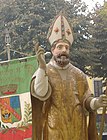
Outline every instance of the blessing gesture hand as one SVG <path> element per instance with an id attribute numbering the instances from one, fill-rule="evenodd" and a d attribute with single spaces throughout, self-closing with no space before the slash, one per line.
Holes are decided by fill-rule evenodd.
<path id="1" fill-rule="evenodd" d="M 40 43 L 36 43 L 35 48 L 34 46 L 36 54 L 36 55 L 39 65 L 40 68 L 46 70 L 46 63 L 45 59 L 44 50 L 39 44 Z"/>

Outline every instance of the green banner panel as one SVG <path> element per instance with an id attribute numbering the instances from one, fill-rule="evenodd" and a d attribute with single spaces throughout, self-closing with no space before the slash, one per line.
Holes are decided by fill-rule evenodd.
<path id="1" fill-rule="evenodd" d="M 30 83 L 32 76 L 37 68 L 38 66 L 37 59 L 36 61 L 36 56 L 31 56 L 33 57 L 27 57 L 19 59 L 18 59 L 7 61 L 0 62 L 0 96 L 5 96 L 15 94 L 19 94 L 29 92 L 30 88 Z"/>

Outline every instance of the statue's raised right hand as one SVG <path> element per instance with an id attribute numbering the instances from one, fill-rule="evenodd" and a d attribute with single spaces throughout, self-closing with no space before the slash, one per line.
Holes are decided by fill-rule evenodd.
<path id="1" fill-rule="evenodd" d="M 40 43 L 36 43 L 35 48 L 34 46 L 36 54 L 36 55 L 39 65 L 40 68 L 46 70 L 46 63 L 45 59 L 44 50 L 39 44 Z"/>

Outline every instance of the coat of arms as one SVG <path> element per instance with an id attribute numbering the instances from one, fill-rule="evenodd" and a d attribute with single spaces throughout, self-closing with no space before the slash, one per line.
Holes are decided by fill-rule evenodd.
<path id="1" fill-rule="evenodd" d="M 0 102 L 1 114 L 1 119 L 3 123 L 12 123 L 17 122 L 21 120 L 21 112 L 20 101 L 19 96 L 10 96 L 12 97 L 8 97 L 0 98 Z"/>

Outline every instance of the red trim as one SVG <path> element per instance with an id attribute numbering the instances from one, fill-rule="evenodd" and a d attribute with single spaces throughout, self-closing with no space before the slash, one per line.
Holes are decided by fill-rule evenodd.
<path id="1" fill-rule="evenodd" d="M 31 138 L 32 136 L 32 125 L 31 125 L 27 127 L 22 127 L 22 129 L 18 128 L 12 128 L 8 129 L 4 132 L 0 132 L 0 140 L 23 140 L 27 138 Z"/>
<path id="2" fill-rule="evenodd" d="M 10 95 L 8 94 L 13 94 L 17 91 L 15 90 L 16 91 L 11 91 L 3 92 L 3 94 Z"/>

